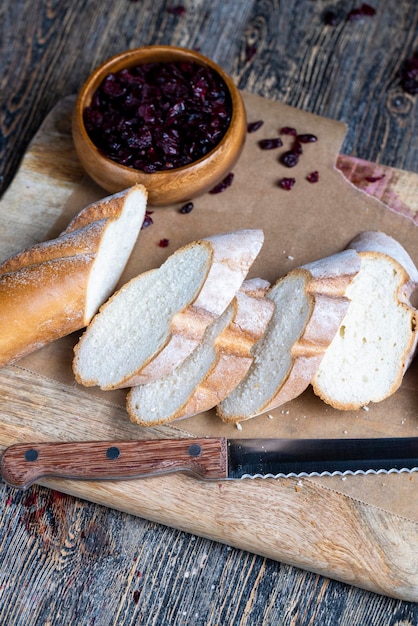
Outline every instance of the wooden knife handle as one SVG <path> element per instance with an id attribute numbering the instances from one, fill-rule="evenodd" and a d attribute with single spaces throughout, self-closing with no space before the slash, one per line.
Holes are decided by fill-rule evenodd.
<path id="1" fill-rule="evenodd" d="M 227 477 L 227 443 L 225 438 L 188 438 L 184 439 L 163 439 L 136 441 L 113 441 L 15 444 L 6 449 L 2 456 L 0 465 L 2 478 L 11 486 L 26 489 L 35 482 L 44 477 L 90 480 L 104 480 L 136 478 L 175 472 L 186 472 L 195 474 L 204 479 L 222 479 Z"/>

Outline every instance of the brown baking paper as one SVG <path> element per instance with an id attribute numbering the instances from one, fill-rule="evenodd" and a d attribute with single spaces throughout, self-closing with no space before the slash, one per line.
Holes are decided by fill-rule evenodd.
<path id="1" fill-rule="evenodd" d="M 350 183 L 335 166 L 346 131 L 344 124 L 317 116 L 250 94 L 243 94 L 249 121 L 263 120 L 264 124 L 256 133 L 248 134 L 244 151 L 234 170 L 234 183 L 224 193 L 193 198 L 194 210 L 186 215 L 179 213 L 180 205 L 150 209 L 154 224 L 142 231 L 120 284 L 141 272 L 160 265 L 177 248 L 198 238 L 242 228 L 263 228 L 266 243 L 248 276 L 261 276 L 273 283 L 292 268 L 343 249 L 354 236 L 365 230 L 381 230 L 398 239 L 418 264 L 418 231 L 413 220 L 415 213 L 389 193 L 390 169 L 386 167 L 387 194 L 382 192 L 383 182 L 379 183 L 379 197 L 391 197 L 393 210 Z M 32 232 L 34 241 L 56 236 L 76 213 L 87 204 L 107 194 L 82 174 L 72 146 L 68 121 L 73 101 L 69 98 L 50 118 L 33 143 L 18 175 L 0 205 L 0 252 L 3 257 L 27 244 Z M 272 411 L 242 423 L 242 431 L 233 425 L 223 424 L 212 411 L 164 427 L 152 429 L 152 436 L 186 433 L 235 437 L 337 437 L 418 436 L 418 407 L 417 365 L 413 363 L 397 393 L 385 401 L 357 411 L 341 412 L 334 410 L 315 397 L 310 388 L 297 399 Z M 307 479 L 399 515 L 418 521 L 416 501 L 417 474 L 311 478 Z M 101 403 L 111 403 L 123 410 L 126 391 L 102 392 L 97 389 L 81 389 L 75 384 L 71 369 L 72 351 L 78 335 L 73 335 L 52 344 L 20 361 L 11 368 L 28 370 L 43 378 L 54 380 L 60 387 L 67 386 L 73 396 L 96 398 L 98 408 Z M 298 165 L 290 170 L 280 163 L 280 157 L 291 145 L 293 137 L 282 135 L 283 147 L 276 150 L 261 150 L 257 142 L 264 138 L 276 137 L 283 126 L 294 126 L 299 133 L 314 133 L 319 141 L 304 146 Z M 127 414 L 122 436 L 144 438 L 151 431 L 128 423 Z M 26 206 L 25 195 L 29 196 L 36 219 L 19 220 L 19 212 Z M 280 178 L 292 176 L 297 181 L 290 192 L 277 186 Z M 319 171 L 319 181 L 313 185 L 305 179 L 312 171 Z M 403 172 L 409 192 L 416 175 Z M 94 438 L 94 421 L 86 426 L 86 438 Z M 15 202 L 17 191 L 21 197 L 9 215 L 7 201 Z M 159 247 L 159 240 L 168 238 L 168 248 Z M 43 184 L 39 178 L 39 162 L 44 168 Z M 357 184 L 361 187 L 362 180 L 357 167 Z M 401 193 L 402 185 L 397 177 L 397 193 Z M 57 135 L 61 137 L 61 152 L 57 145 Z M 50 160 L 47 155 L 52 148 L 56 151 Z M 60 163 L 59 172 L 54 171 L 54 163 Z M 15 234 L 11 241 L 8 235 L 12 228 Z M 65 440 L 65 430 L 58 437 Z"/>

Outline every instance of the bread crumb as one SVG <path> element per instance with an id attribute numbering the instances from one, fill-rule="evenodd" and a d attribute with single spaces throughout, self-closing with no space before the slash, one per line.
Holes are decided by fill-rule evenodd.
<path id="1" fill-rule="evenodd" d="M 270 414 L 268 414 L 268 418 L 270 419 L 274 419 L 274 416 Z"/>
<path id="2" fill-rule="evenodd" d="M 342 476 L 341 479 L 343 481 L 347 480 L 347 477 L 346 476 Z"/>
<path id="3" fill-rule="evenodd" d="M 343 434 L 347 435 L 345 434 L 348 434 L 348 432 L 349 431 L 345 430 L 344 429 Z"/>
<path id="4" fill-rule="evenodd" d="M 364 406 L 361 408 L 365 411 L 369 411 L 369 407 L 368 406 Z"/>
<path id="5" fill-rule="evenodd" d="M 293 256 L 289 254 L 288 254 L 286 250 L 283 250 L 283 255 L 286 255 L 287 259 L 290 260 L 294 260 L 294 256 Z"/>
<path id="6" fill-rule="evenodd" d="M 236 423 L 236 427 L 238 430 L 242 430 L 242 426 L 241 423 L 237 422 L 239 423 Z"/>

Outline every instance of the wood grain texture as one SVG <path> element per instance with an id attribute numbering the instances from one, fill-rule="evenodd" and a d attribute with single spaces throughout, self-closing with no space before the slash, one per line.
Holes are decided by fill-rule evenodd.
<path id="1" fill-rule="evenodd" d="M 410 55 L 417 43 L 418 4 L 412 0 L 376 2 L 376 17 L 348 24 L 342 20 L 337 28 L 324 27 L 320 17 L 329 3 L 324 0 L 281 1 L 185 0 L 186 14 L 181 18 L 165 10 L 176 3 L 159 0 L 136 2 L 45 0 L 35 3 L 7 0 L 0 5 L 0 171 L 2 190 L 7 188 L 27 146 L 48 111 L 64 96 L 76 92 L 89 72 L 105 58 L 129 46 L 153 43 L 164 43 L 196 47 L 229 70 L 242 88 L 348 123 L 344 152 L 364 159 L 418 172 L 417 99 L 401 91 L 396 75 L 403 59 Z M 39 487 L 24 495 L 2 485 L 0 516 L 0 622 L 25 626 L 33 624 L 86 624 L 236 625 L 271 624 L 287 626 L 324 625 L 417 626 L 418 605 L 382 597 L 245 552 Z M 131 432 L 121 415 L 116 421 L 118 432 Z M 21 396 L 31 407 L 33 398 L 22 382 Z M 23 420 L 20 425 L 22 440 L 30 436 Z M 76 434 L 76 397 L 71 408 Z M 103 436 L 114 437 L 109 426 L 104 426 Z M 347 3 L 338 3 L 339 11 L 347 11 Z M 44 398 L 32 410 L 42 411 Z M 109 405 L 108 410 L 117 415 L 120 409 Z M 59 434 L 59 412 L 54 416 Z M 40 226 L 34 238 L 42 238 Z M 54 413 L 53 397 L 48 410 Z M 100 426 L 100 414 L 93 417 Z M 19 420 L 18 403 L 15 418 Z"/>
<path id="2" fill-rule="evenodd" d="M 0 78 L 0 91 L 2 95 L 1 154 L 3 190 L 9 183 L 26 146 L 48 111 L 65 95 L 76 92 L 89 73 L 106 58 L 126 48 L 143 44 L 172 44 L 196 48 L 212 58 L 234 77 L 241 88 L 329 117 L 345 121 L 349 127 L 343 153 L 416 172 L 418 157 L 416 99 L 401 90 L 397 75 L 403 60 L 413 53 L 418 25 L 418 8 L 415 0 L 390 0 L 379 6 L 376 17 L 347 23 L 343 18 L 350 6 L 339 3 L 338 8 L 342 18 L 339 25 L 333 28 L 324 25 L 322 16 L 329 3 L 309 0 L 284 2 L 269 0 L 240 2 L 215 0 L 209 5 L 203 0 L 183 3 L 187 10 L 183 17 L 174 16 L 165 9 L 171 4 L 163 1 L 121 2 L 114 6 L 95 0 L 86 5 L 82 0 L 46 1 L 32 3 L 4 1 L 0 8 L 0 22 L 2 26 L 2 72 Z"/>
<path id="3" fill-rule="evenodd" d="M 161 624 L 211 626 L 231 624 L 235 626 L 316 624 L 349 626 L 361 624 L 416 626 L 416 606 L 355 589 L 221 544 L 208 542 L 193 535 L 185 537 L 183 533 L 116 512 L 110 516 L 104 507 L 92 507 L 87 503 L 40 487 L 31 495 L 11 490 L 3 486 L 0 495 L 8 505 L 1 510 L 0 543 L 2 549 L 1 588 L 1 617 L 5 624 L 62 624 L 99 625 L 139 624 L 146 626 Z"/>
<path id="4" fill-rule="evenodd" d="M 101 441 L 93 442 L 53 443 L 17 444 L 10 447 L 3 453 L 0 464 L 2 477 L 10 485 L 24 489 L 45 478 L 59 478 L 89 480 L 144 477 L 175 472 L 186 472 L 201 478 L 221 480 L 228 477 L 226 440 L 221 438 L 190 438 L 141 441 L 139 449 L 135 441 Z"/>
<path id="5" fill-rule="evenodd" d="M 391 596 L 415 599 L 418 576 L 417 564 L 412 555 L 417 551 L 417 523 L 366 504 L 308 480 L 246 481 L 244 498 L 240 481 L 205 483 L 181 476 L 167 476 L 145 481 L 93 483 L 44 479 L 42 484 L 66 493 L 188 532 L 261 554 L 277 560 L 307 568 L 323 575 L 331 572 L 342 580 Z M 2 442 L 20 441 L 82 440 L 87 438 L 90 429 L 92 439 L 107 439 L 111 432 L 128 439 L 164 436 L 160 429 L 139 430 L 127 421 L 123 410 L 110 402 L 98 404 L 93 396 L 81 395 L 76 389 L 58 387 L 52 380 L 40 378 L 35 389 L 31 373 L 17 367 L 0 369 L 0 394 L 9 407 L 8 415 L 2 414 L 0 437 Z M 12 394 L 13 403 L 9 402 L 7 389 L 17 384 L 21 395 Z M 84 411 L 92 417 L 87 424 L 80 416 L 80 401 Z M 66 429 L 62 429 L 62 410 L 65 402 Z M 260 517 L 259 525 L 254 527 L 255 511 Z M 37 487 L 31 493 L 36 500 Z"/>

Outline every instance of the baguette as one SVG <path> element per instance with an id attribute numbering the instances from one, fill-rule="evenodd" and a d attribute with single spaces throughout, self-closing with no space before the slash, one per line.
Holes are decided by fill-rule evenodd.
<path id="1" fill-rule="evenodd" d="M 273 312 L 273 302 L 263 297 L 270 283 L 260 279 L 253 279 L 244 282 L 233 301 L 222 315 L 209 326 L 201 342 L 188 358 L 168 375 L 150 383 L 132 388 L 127 397 L 127 410 L 132 422 L 145 426 L 150 426 L 188 417 L 212 408 L 228 395 L 244 376 L 252 361 L 251 348 L 262 335 Z"/>
<path id="2" fill-rule="evenodd" d="M 356 237 L 348 246 L 358 252 L 361 258 L 361 269 L 349 288 L 350 306 L 312 381 L 314 391 L 324 402 L 340 410 L 355 410 L 374 402 L 379 402 L 391 395 L 398 389 L 415 352 L 417 341 L 417 312 L 408 299 L 417 285 L 417 270 L 410 257 L 399 243 L 383 233 L 366 232 Z"/>
<path id="3" fill-rule="evenodd" d="M 292 270 L 277 282 L 265 295 L 275 304 L 274 313 L 263 336 L 253 348 L 253 361 L 246 375 L 233 391 L 217 406 L 217 414 L 225 422 L 241 422 L 286 403 L 301 394 L 309 385 L 349 306 L 347 290 L 360 269 L 360 258 L 355 250 L 348 250 Z"/>
<path id="4" fill-rule="evenodd" d="M 0 267 L 0 366 L 4 366 L 59 338 L 84 328 L 114 289 L 136 242 L 145 214 L 147 195 L 145 188 L 139 185 L 87 206 L 58 238 L 37 244 L 5 260 Z"/>
<path id="5" fill-rule="evenodd" d="M 104 390 L 134 386 L 147 383 L 167 375 L 176 367 L 199 345 L 206 330 L 226 309 L 236 294 L 261 248 L 264 238 L 261 230 L 253 229 L 222 234 L 196 241 L 181 248 L 171 255 L 162 266 L 139 275 L 125 285 L 105 304 L 94 318 L 76 346 L 73 364 L 73 370 L 77 382 L 86 386 L 97 385 Z"/>

